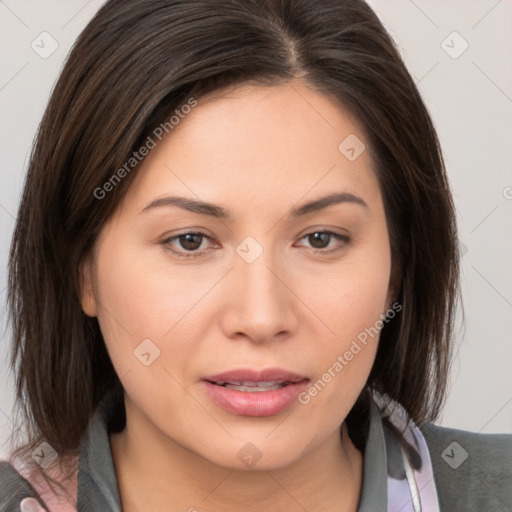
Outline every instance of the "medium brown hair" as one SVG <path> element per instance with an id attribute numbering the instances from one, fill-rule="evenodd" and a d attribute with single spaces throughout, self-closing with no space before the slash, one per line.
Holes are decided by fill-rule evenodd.
<path id="1" fill-rule="evenodd" d="M 444 399 L 451 354 L 454 313 L 459 292 L 459 269 L 455 216 L 440 145 L 428 111 L 389 34 L 369 6 L 361 0 L 108 0 L 77 39 L 57 82 L 39 128 L 30 161 L 10 253 L 8 293 L 13 336 L 12 364 L 16 369 L 16 390 L 31 448 L 44 439 L 59 453 L 76 452 L 98 403 L 109 390 L 123 390 L 107 353 L 97 319 L 86 316 L 81 309 L 79 267 L 103 226 L 118 207 L 137 172 L 137 165 L 100 200 L 95 193 L 124 165 L 158 125 L 190 99 L 240 84 L 281 85 L 298 78 L 341 104 L 362 127 L 382 193 L 390 236 L 393 266 L 400 278 L 396 300 L 403 310 L 382 328 L 378 351 L 365 391 L 377 390 L 401 404 L 416 423 L 437 418 Z"/>

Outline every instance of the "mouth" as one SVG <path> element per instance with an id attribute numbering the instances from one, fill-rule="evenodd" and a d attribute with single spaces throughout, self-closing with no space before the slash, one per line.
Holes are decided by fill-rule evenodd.
<path id="1" fill-rule="evenodd" d="M 241 369 L 203 378 L 203 383 L 207 394 L 214 403 L 223 409 L 236 415 L 258 417 L 275 415 L 290 407 L 294 402 L 298 403 L 297 397 L 300 392 L 304 390 L 310 380 L 305 376 L 279 369 L 270 369 L 259 371 L 248 369 Z"/>
<path id="2" fill-rule="evenodd" d="M 229 385 L 253 387 L 264 387 L 294 383 L 307 379 L 307 376 L 303 375 L 280 368 L 270 368 L 258 370 L 251 368 L 240 368 L 205 377 L 202 379 L 218 385 Z"/>
<path id="3" fill-rule="evenodd" d="M 289 381 L 262 381 L 258 382 L 248 381 L 207 381 L 212 384 L 229 389 L 231 389 L 243 392 L 262 392 L 276 390 L 297 382 Z"/>

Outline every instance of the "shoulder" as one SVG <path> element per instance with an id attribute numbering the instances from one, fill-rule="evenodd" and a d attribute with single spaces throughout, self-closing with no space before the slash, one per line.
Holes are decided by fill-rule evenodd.
<path id="1" fill-rule="evenodd" d="M 421 428 L 429 449 L 441 510 L 472 512 L 473 511 L 499 512 L 512 509 L 512 434 L 481 434 L 468 431 L 437 426 L 431 423 L 426 423 Z"/>
<path id="2" fill-rule="evenodd" d="M 73 471 L 65 477 L 58 477 L 62 468 L 54 467 L 44 472 L 29 464 L 25 464 L 19 461 L 0 461 L 0 512 L 19 512 L 22 499 L 29 497 L 35 498 L 47 510 L 58 510 L 62 512 L 74 511 L 76 502 L 76 471 Z M 52 479 L 51 483 L 48 478 Z"/>
<path id="3" fill-rule="evenodd" d="M 0 461 L 0 512 L 12 512 L 20 510 L 20 503 L 24 498 L 29 497 L 38 498 L 41 504 L 43 504 L 37 493 L 28 481 L 20 475 L 16 469 L 8 461 Z"/>

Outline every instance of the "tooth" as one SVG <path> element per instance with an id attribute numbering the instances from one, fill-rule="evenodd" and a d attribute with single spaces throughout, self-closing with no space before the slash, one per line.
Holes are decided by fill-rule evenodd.
<path id="1" fill-rule="evenodd" d="M 255 384 L 259 387 L 270 387 L 275 385 L 282 384 L 281 382 L 277 381 L 272 381 L 270 382 L 258 382 Z"/>
<path id="2" fill-rule="evenodd" d="M 279 389 L 287 384 L 284 383 L 280 384 L 280 383 L 269 385 L 263 387 L 251 385 L 250 386 L 244 385 L 233 385 L 227 382 L 224 386 L 225 388 L 232 389 L 239 391 L 250 392 L 260 392 L 274 390 Z"/>
<path id="3" fill-rule="evenodd" d="M 236 389 L 242 391 L 246 391 L 250 392 L 257 391 L 267 391 L 281 388 L 293 382 L 289 381 L 235 381 L 216 381 L 215 384 L 219 386 L 226 387 L 232 389 Z"/>

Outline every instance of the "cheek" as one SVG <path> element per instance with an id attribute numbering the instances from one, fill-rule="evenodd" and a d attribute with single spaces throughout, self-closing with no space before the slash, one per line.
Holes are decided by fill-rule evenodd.
<path id="1" fill-rule="evenodd" d="M 164 423 L 171 420 L 160 409 L 164 404 L 170 411 L 178 409 L 193 418 L 199 414 L 193 403 L 179 401 L 183 390 L 179 383 L 185 381 L 184 377 L 190 370 L 190 356 L 197 348 L 197 341 L 202 337 L 195 331 L 190 319 L 190 312 L 205 292 L 200 289 L 209 284 L 191 286 L 188 276 L 181 274 L 171 275 L 162 268 L 157 268 L 149 259 L 144 260 L 140 250 L 131 250 L 129 246 L 121 250 L 114 251 L 112 245 L 105 245 L 98 256 L 97 275 L 99 298 L 102 305 L 99 310 L 98 318 L 108 352 L 116 372 L 128 396 L 141 409 L 151 411 L 155 418 L 159 416 Z"/>
<path id="2" fill-rule="evenodd" d="M 390 274 L 390 256 L 384 251 L 358 254 L 325 273 L 318 272 L 315 276 L 309 276 L 302 280 L 301 296 L 307 297 L 307 304 L 316 316 L 321 319 L 325 329 L 325 342 L 332 344 L 333 339 L 340 340 L 336 348 L 341 348 L 367 329 L 375 325 L 387 308 L 388 289 Z M 379 258 L 372 255 L 378 254 Z"/>
<path id="3" fill-rule="evenodd" d="M 334 386 L 344 395 L 363 386 L 370 371 L 376 354 L 382 322 L 381 317 L 385 310 L 386 287 L 374 281 L 363 284 L 353 284 L 344 281 L 345 289 L 336 296 L 335 300 L 327 301 L 319 308 L 322 318 L 331 332 L 323 336 L 318 337 L 319 342 L 315 350 L 322 381 L 327 382 L 335 382 Z"/>
<path id="4" fill-rule="evenodd" d="M 309 415 L 324 418 L 328 410 L 328 424 L 319 426 L 319 430 L 332 428 L 342 422 L 364 387 L 372 368 L 378 347 L 381 323 L 380 316 L 384 311 L 386 288 L 381 282 L 369 281 L 365 283 L 349 282 L 344 280 L 345 289 L 337 294 L 335 300 L 326 300 L 323 304 L 317 303 L 322 319 L 334 333 L 318 336 L 316 346 L 312 357 L 318 372 L 300 401 L 308 407 Z"/>
<path id="5" fill-rule="evenodd" d="M 386 313 L 388 288 L 390 273 L 390 257 L 385 243 L 377 250 L 358 253 L 354 258 L 348 258 L 332 272 L 327 275 L 312 277 L 304 281 L 303 296 L 308 296 L 308 305 L 319 319 L 321 335 L 316 336 L 314 359 L 318 369 L 317 380 L 310 389 L 311 404 L 313 408 L 326 406 L 338 411 L 340 403 L 352 404 L 364 386 L 373 364 L 378 346 L 380 331 L 383 325 L 382 316 Z"/>
<path id="6" fill-rule="evenodd" d="M 157 264 L 144 256 L 145 252 L 128 244 L 122 245 L 113 238 L 102 245 L 98 253 L 96 276 L 97 287 L 98 319 L 105 342 L 116 371 L 120 377 L 131 372 L 130 379 L 135 378 L 149 386 L 152 379 L 162 372 L 171 353 L 174 364 L 184 365 L 186 361 L 180 362 L 193 347 L 195 338 L 193 329 L 187 330 L 187 334 L 183 337 L 183 325 L 190 325 L 190 314 L 194 306 L 212 283 L 193 282 L 193 277 L 177 270 L 171 275 L 168 267 L 162 268 L 162 257 Z M 151 360 L 156 356 L 149 369 L 137 357 L 140 347 L 146 347 L 143 354 L 149 350 Z M 180 350 L 173 350 L 174 339 L 180 339 Z M 160 368 L 160 371 L 146 371 Z"/>
<path id="7" fill-rule="evenodd" d="M 179 267 L 168 264 L 164 254 L 157 251 L 125 243 L 122 249 L 115 250 L 115 244 L 106 244 L 99 255 L 97 278 L 99 285 L 99 299 L 104 305 L 104 318 L 107 323 L 116 323 L 118 328 L 124 329 L 123 338 L 128 334 L 134 341 L 148 337 L 162 338 L 174 328 L 192 309 L 211 285 L 212 279 L 204 279 L 197 273 L 193 274 Z"/>

